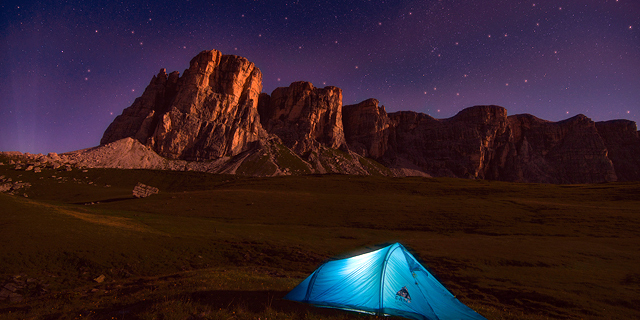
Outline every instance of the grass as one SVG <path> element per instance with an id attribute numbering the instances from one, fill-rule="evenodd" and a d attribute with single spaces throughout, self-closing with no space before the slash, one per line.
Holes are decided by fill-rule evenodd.
<path id="1" fill-rule="evenodd" d="M 401 178 L 319 175 L 259 178 L 186 172 L 139 170 L 93 169 L 65 172 L 44 169 L 42 173 L 18 171 L 7 165 L 0 166 L 0 175 L 31 183 L 31 187 L 12 196 L 0 193 L 0 285 L 20 279 L 32 279 L 22 290 L 24 300 L 18 303 L 0 302 L 0 318 L 179 319 L 372 319 L 376 317 L 311 307 L 280 299 L 327 258 L 353 255 L 399 241 L 409 248 L 460 300 L 490 319 L 627 319 L 640 317 L 640 250 L 640 183 L 614 183 L 591 185 L 541 185 L 453 179 Z M 160 194 L 135 200 L 130 192 L 138 181 L 161 189 Z M 93 281 L 104 274 L 104 283 Z"/>

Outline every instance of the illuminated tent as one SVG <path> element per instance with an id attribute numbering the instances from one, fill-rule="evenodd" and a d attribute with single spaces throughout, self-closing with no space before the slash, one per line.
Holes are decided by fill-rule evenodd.
<path id="1" fill-rule="evenodd" d="M 381 249 L 346 259 L 329 261 L 323 264 L 301 283 L 285 296 L 285 299 L 308 303 L 321 307 L 335 308 L 378 315 L 390 315 L 422 320 L 469 319 L 486 319 L 459 301 L 400 244 L 396 243 Z"/>

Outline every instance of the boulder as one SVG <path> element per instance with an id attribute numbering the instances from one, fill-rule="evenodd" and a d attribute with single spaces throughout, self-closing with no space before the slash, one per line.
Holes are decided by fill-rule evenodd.
<path id="1" fill-rule="evenodd" d="M 150 186 L 140 183 L 138 183 L 134 188 L 132 193 L 134 197 L 139 198 L 144 198 L 150 196 L 159 192 L 159 189 L 155 187 Z"/>

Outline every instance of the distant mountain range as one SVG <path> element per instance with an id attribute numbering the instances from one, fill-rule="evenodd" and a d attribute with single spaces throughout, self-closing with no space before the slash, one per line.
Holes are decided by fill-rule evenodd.
<path id="1" fill-rule="evenodd" d="M 310 82 L 294 82 L 288 87 L 277 88 L 270 95 L 262 92 L 262 74 L 256 66 L 245 58 L 213 50 L 202 52 L 192 59 L 189 68 L 181 75 L 175 71 L 169 74 L 163 69 L 152 80 L 142 95 L 109 125 L 99 146 L 66 154 L 79 164 L 92 167 L 150 168 L 180 170 L 193 170 L 263 176 L 320 173 L 401 176 L 411 175 L 547 183 L 590 183 L 640 180 L 640 139 L 635 122 L 626 120 L 595 122 L 583 115 L 556 122 L 546 121 L 527 114 L 507 116 L 507 110 L 499 106 L 476 106 L 465 109 L 449 119 L 437 119 L 425 114 L 409 111 L 387 113 L 377 100 L 369 99 L 354 105 L 342 106 L 342 89 L 335 87 L 315 88 Z"/>

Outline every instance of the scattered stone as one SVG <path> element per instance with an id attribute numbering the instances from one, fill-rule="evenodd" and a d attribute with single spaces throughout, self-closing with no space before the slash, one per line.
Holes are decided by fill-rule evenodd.
<path id="1" fill-rule="evenodd" d="M 83 173 L 87 173 L 89 171 L 85 169 L 86 170 L 82 170 Z"/>
<path id="2" fill-rule="evenodd" d="M 22 170 L 22 166 L 20 164 L 16 164 L 15 168 L 13 169 L 16 170 Z"/>
<path id="3" fill-rule="evenodd" d="M 65 165 L 65 171 L 72 171 L 72 169 L 71 165 Z"/>
<path id="4" fill-rule="evenodd" d="M 134 187 L 133 192 L 133 196 L 137 198 L 144 198 L 154 194 L 157 194 L 159 191 L 159 189 L 155 187 L 150 186 L 140 183 L 139 183 Z"/>
<path id="5" fill-rule="evenodd" d="M 33 173 L 41 173 L 41 168 L 39 167 L 34 167 L 33 171 L 35 172 Z"/>
<path id="6" fill-rule="evenodd" d="M 94 279 L 93 280 L 98 283 L 100 283 L 104 282 L 106 278 L 105 275 L 100 275 L 100 276 Z"/>
<path id="7" fill-rule="evenodd" d="M 60 159 L 59 155 L 57 153 L 53 153 L 53 152 L 48 154 L 49 159 L 50 159 L 54 161 L 59 161 Z"/>

